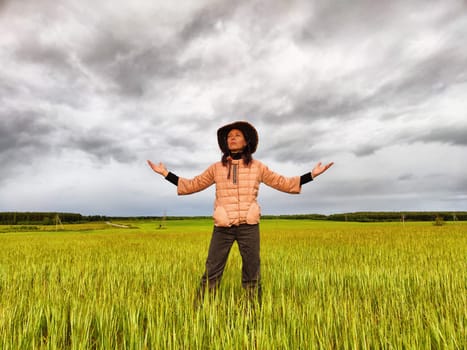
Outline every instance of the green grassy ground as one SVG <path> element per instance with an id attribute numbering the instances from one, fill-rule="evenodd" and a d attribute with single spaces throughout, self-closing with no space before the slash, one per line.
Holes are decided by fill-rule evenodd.
<path id="1" fill-rule="evenodd" d="M 158 229 L 160 222 L 124 222 L 132 228 L 126 229 L 100 224 L 65 226 L 65 231 L 44 231 L 42 226 L 33 232 L 9 232 L 8 227 L 0 227 L 0 349 L 7 349 L 240 349 L 288 349 L 431 348 L 464 349 L 467 343 L 467 223 L 459 222 L 437 227 L 429 223 L 405 223 L 369 224 L 282 220 L 264 220 L 261 225 L 261 252 L 264 295 L 262 309 L 254 309 L 246 302 L 241 285 L 241 260 L 236 246 L 232 251 L 218 296 L 198 310 L 193 308 L 194 294 L 204 267 L 212 226 L 211 220 L 165 221 L 165 229 Z"/>

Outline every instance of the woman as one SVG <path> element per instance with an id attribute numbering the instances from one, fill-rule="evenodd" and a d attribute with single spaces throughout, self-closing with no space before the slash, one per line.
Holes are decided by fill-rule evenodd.
<path id="1" fill-rule="evenodd" d="M 269 186 L 284 192 L 298 194 L 303 184 L 311 181 L 332 166 L 332 162 L 326 165 L 319 163 L 309 172 L 301 176 L 287 178 L 272 171 L 261 162 L 252 158 L 252 154 L 256 151 L 258 143 L 258 133 L 252 125 L 244 121 L 238 121 L 221 127 L 217 132 L 218 144 L 223 154 L 221 161 L 213 164 L 201 174 L 191 179 L 180 178 L 167 170 L 163 163 L 155 164 L 148 160 L 149 166 L 156 172 L 177 186 L 178 195 L 185 195 L 201 191 L 216 183 L 216 196 L 213 215 L 214 227 L 207 258 L 205 272 L 202 278 L 198 296 L 202 297 L 206 288 L 211 291 L 215 291 L 219 285 L 232 244 L 237 241 L 242 260 L 242 284 L 251 298 L 257 297 L 261 303 L 260 264 L 260 237 L 259 232 L 260 208 L 257 202 L 257 197 L 260 183 L 264 183 Z"/>

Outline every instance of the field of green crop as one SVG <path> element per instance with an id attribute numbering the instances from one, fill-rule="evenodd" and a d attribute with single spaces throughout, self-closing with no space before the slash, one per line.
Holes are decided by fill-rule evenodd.
<path id="1" fill-rule="evenodd" d="M 467 222 L 456 222 L 437 227 L 429 223 L 398 223 L 372 224 L 282 220 L 264 220 L 261 225 L 261 243 L 263 302 L 261 309 L 249 306 L 241 287 L 241 259 L 236 246 L 232 250 L 219 293 L 198 309 L 193 308 L 194 295 L 203 271 L 212 228 L 210 220 L 165 221 L 165 228 L 158 230 L 159 222 L 131 222 L 128 229 L 99 224 L 66 226 L 64 231 L 45 231 L 42 226 L 30 233 L 26 227 L 13 232 L 11 227 L 0 227 L 0 349 L 332 349 L 466 349 L 467 342 Z"/>

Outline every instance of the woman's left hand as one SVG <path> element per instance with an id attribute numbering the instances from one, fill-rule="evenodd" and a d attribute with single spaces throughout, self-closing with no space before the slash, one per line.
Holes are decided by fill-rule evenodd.
<path id="1" fill-rule="evenodd" d="M 320 161 L 313 169 L 311 173 L 313 178 L 317 177 L 318 176 L 323 173 L 333 165 L 334 163 L 332 162 L 326 165 L 322 165 L 322 164 Z"/>

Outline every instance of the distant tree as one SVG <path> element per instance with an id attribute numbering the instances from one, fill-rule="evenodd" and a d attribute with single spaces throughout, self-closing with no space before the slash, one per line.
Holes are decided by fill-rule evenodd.
<path id="1" fill-rule="evenodd" d="M 441 215 L 437 215 L 433 224 L 433 225 L 438 226 L 443 226 L 445 224 L 444 219 Z"/>

